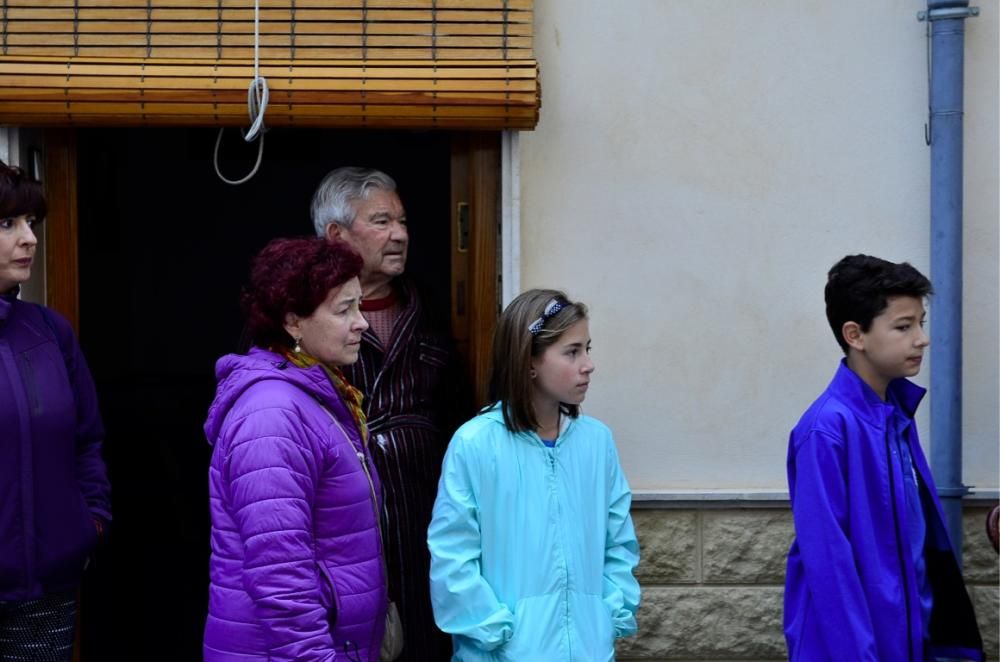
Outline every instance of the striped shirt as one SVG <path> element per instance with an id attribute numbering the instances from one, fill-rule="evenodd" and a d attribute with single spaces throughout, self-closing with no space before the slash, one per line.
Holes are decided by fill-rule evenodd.
<path id="1" fill-rule="evenodd" d="M 429 593 L 429 555 L 426 539 L 445 447 L 456 426 L 472 413 L 462 403 L 472 401 L 449 338 L 434 329 L 435 320 L 429 318 L 413 285 L 405 278 L 394 281 L 399 297 L 389 342 L 385 345 L 371 328 L 364 332 L 358 362 L 342 368 L 350 383 L 363 392 L 373 458 L 382 483 L 384 495 L 383 518 L 390 596 L 399 606 L 405 642 L 402 660 L 434 662 L 451 658 L 451 640 L 434 625 Z"/>

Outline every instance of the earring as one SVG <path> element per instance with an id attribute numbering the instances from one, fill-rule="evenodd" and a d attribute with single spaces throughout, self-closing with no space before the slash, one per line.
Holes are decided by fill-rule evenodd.
<path id="1" fill-rule="evenodd" d="M 533 368 L 529 373 L 530 377 L 533 379 L 537 377 L 537 374 L 535 370 Z"/>
<path id="2" fill-rule="evenodd" d="M 297 353 L 301 353 L 301 345 L 300 347 L 301 338 L 294 338 L 295 344 L 293 348 L 293 352 Z"/>

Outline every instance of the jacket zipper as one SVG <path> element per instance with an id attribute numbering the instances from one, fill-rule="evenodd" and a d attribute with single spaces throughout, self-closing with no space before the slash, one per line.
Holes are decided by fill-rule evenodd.
<path id="1" fill-rule="evenodd" d="M 362 466 L 369 485 L 372 504 L 379 540 L 379 555 L 382 567 L 385 590 L 385 596 L 387 609 L 390 601 L 389 599 L 388 588 L 389 582 L 387 564 L 385 556 L 385 547 L 377 499 L 373 481 L 365 454 L 361 451 L 356 451 L 356 454 Z M 373 642 L 377 646 L 381 647 L 381 642 Z"/>
<path id="2" fill-rule="evenodd" d="M 25 558 L 25 576 L 24 585 L 29 591 L 34 587 L 36 575 L 35 561 L 34 500 L 32 475 L 33 451 L 31 432 L 31 405 L 24 390 L 18 389 L 15 380 L 20 374 L 17 358 L 9 344 L 5 341 L 0 340 L 0 360 L 4 365 L 12 382 L 12 388 L 15 410 L 20 414 L 17 418 L 19 423 L 19 436 L 21 511 Z"/>
<path id="3" fill-rule="evenodd" d="M 893 463 L 889 433 L 888 423 L 887 421 L 885 438 L 890 488 L 890 499 L 892 508 L 897 554 L 901 570 L 901 576 L 904 595 L 904 606 L 907 627 L 906 634 L 907 660 L 913 661 L 912 638 L 912 630 L 910 600 L 903 549 L 899 527 L 899 522 L 896 501 L 895 484 L 893 472 Z"/>
<path id="4" fill-rule="evenodd" d="M 543 451 L 547 456 L 550 474 L 550 479 L 555 497 L 555 505 L 558 518 L 557 529 L 560 535 L 563 522 L 562 521 L 561 505 L 558 500 L 558 493 L 556 483 L 556 467 L 555 448 L 543 448 Z M 565 631 L 567 651 L 570 659 L 573 657 L 572 642 L 569 632 L 570 615 L 568 601 L 569 573 L 568 563 L 567 563 L 563 573 L 565 584 L 563 592 L 566 610 L 564 615 L 565 619 L 564 629 Z M 559 534 L 560 549 L 564 549 L 563 542 Z M 565 563 L 565 554 L 562 554 L 563 560 Z"/>
<path id="5" fill-rule="evenodd" d="M 373 481 L 364 452 L 355 450 L 355 453 L 359 460 L 369 485 L 373 511 L 378 535 L 378 551 L 383 573 L 383 580 L 385 588 L 385 595 L 387 608 L 389 603 L 388 582 L 388 574 L 380 515 L 378 508 L 378 503 Z M 323 402 L 317 395 L 316 400 L 351 446 L 353 447 L 353 443 L 347 432 L 328 407 Z M 381 641 L 372 641 L 371 645 L 381 647 Z M 368 654 L 372 653 L 371 646 Z"/>

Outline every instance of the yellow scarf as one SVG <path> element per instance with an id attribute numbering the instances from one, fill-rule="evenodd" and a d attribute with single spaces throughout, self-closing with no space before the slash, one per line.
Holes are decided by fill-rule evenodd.
<path id="1" fill-rule="evenodd" d="M 361 391 L 351 385 L 339 368 L 329 366 L 303 352 L 296 352 L 283 346 L 278 346 L 270 349 L 282 356 L 295 366 L 305 369 L 319 364 L 326 373 L 332 384 L 345 403 L 353 418 L 361 435 L 362 443 L 367 446 L 368 434 L 366 416 L 362 407 L 363 397 Z"/>

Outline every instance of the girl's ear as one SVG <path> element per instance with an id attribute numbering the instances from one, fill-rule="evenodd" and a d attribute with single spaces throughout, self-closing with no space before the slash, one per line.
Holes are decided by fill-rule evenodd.
<path id="1" fill-rule="evenodd" d="M 844 339 L 848 346 L 858 351 L 864 351 L 864 333 L 858 323 L 852 321 L 844 322 L 841 332 Z"/>
<path id="2" fill-rule="evenodd" d="M 537 376 L 539 367 L 541 363 L 541 357 L 532 357 L 530 362 L 529 377 L 534 380 Z"/>
<path id="3" fill-rule="evenodd" d="M 287 333 L 294 339 L 301 338 L 302 334 L 301 329 L 301 318 L 297 315 L 291 312 L 286 313 L 286 314 L 283 326 Z"/>

